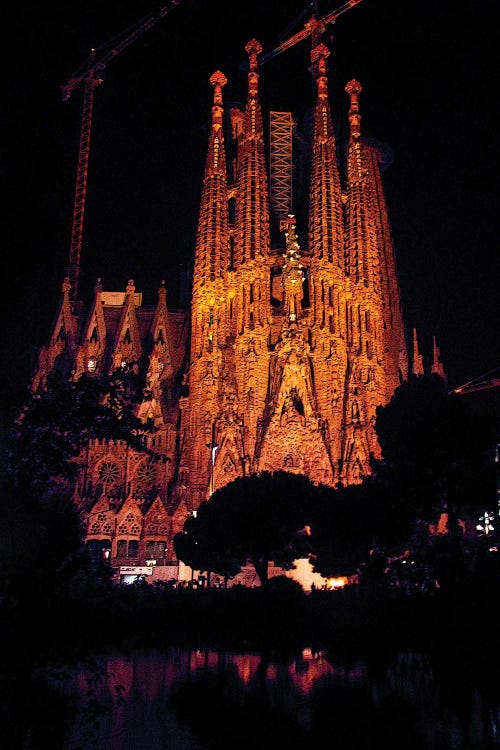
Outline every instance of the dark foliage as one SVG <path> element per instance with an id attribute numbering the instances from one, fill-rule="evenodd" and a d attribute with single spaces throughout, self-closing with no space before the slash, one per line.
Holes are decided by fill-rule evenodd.
<path id="1" fill-rule="evenodd" d="M 393 397 L 387 405 L 378 409 L 375 427 L 383 455 L 383 461 L 374 463 L 375 473 L 397 487 L 413 516 L 434 522 L 442 510 L 447 509 L 450 513 L 482 510 L 486 507 L 494 507 L 495 497 L 494 449 L 495 443 L 495 426 L 493 420 L 472 410 L 468 402 L 458 395 L 448 392 L 445 381 L 439 375 L 412 377 L 397 388 Z"/>
<path id="2" fill-rule="evenodd" d="M 134 409 L 140 390 L 140 382 L 134 371 L 121 368 L 108 377 L 100 379 L 85 375 L 72 383 L 56 372 L 49 377 L 45 389 L 39 393 L 28 392 L 22 411 L 12 428 L 6 446 L 6 464 L 1 476 L 0 572 L 4 605 L 20 609 L 52 601 L 64 591 L 80 590 L 109 582 L 111 573 L 108 567 L 101 569 L 90 562 L 83 547 L 84 531 L 80 515 L 72 500 L 73 489 L 80 451 L 90 438 L 122 440 L 138 450 L 146 450 L 144 443 L 145 426 L 134 416 Z"/>
<path id="3" fill-rule="evenodd" d="M 306 477 L 285 472 L 263 473 L 240 478 L 215 492 L 209 501 L 201 504 L 195 517 L 188 519 L 183 530 L 174 539 L 176 554 L 185 562 L 195 568 L 205 570 L 209 569 L 222 575 L 235 575 L 247 561 L 254 566 L 262 585 L 267 586 L 267 568 L 270 561 L 285 569 L 292 568 L 294 559 L 306 556 L 310 550 L 305 527 L 309 519 L 314 495 L 318 492 L 318 488 Z"/>
<path id="4" fill-rule="evenodd" d="M 11 431 L 7 445 L 8 457 L 8 475 L 13 486 L 23 490 L 27 501 L 31 496 L 36 502 L 55 491 L 59 493 L 61 485 L 70 488 L 78 470 L 78 456 L 82 447 L 92 438 L 122 440 L 137 450 L 145 450 L 144 433 L 149 429 L 134 414 L 138 388 L 135 373 L 120 369 L 107 378 L 99 378 L 84 374 L 76 381 L 69 381 L 55 371 L 49 377 L 44 391 L 40 393 L 28 392 L 25 404 Z"/>
<path id="5" fill-rule="evenodd" d="M 373 475 L 365 479 L 362 484 L 336 489 L 323 488 L 310 523 L 315 570 L 326 576 L 352 574 L 360 571 L 366 583 L 380 578 L 374 563 L 376 550 L 385 551 L 385 557 L 401 555 L 411 549 L 413 571 L 420 570 L 418 579 L 425 587 L 429 578 L 445 586 L 450 578 L 463 580 L 471 554 L 465 550 L 463 540 L 433 539 L 429 536 L 429 524 L 436 522 L 443 511 L 448 513 L 448 531 L 459 538 L 458 518 L 495 505 L 495 479 L 494 458 L 495 432 L 493 420 L 478 414 L 459 396 L 448 393 L 444 380 L 437 375 L 414 377 L 401 385 L 387 405 L 378 409 L 375 427 L 383 455 L 382 460 L 373 460 Z"/>
<path id="6" fill-rule="evenodd" d="M 370 551 L 376 547 L 387 548 L 396 547 L 407 541 L 411 530 L 412 516 L 401 495 L 394 486 L 375 477 L 369 477 L 361 484 L 335 489 L 323 487 L 319 493 L 310 519 L 312 554 L 311 558 L 315 571 L 326 577 L 356 574 L 363 563 L 369 560 Z"/>

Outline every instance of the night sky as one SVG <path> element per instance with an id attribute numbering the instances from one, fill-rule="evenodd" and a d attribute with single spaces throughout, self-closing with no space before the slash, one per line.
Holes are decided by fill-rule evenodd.
<path id="1" fill-rule="evenodd" d="M 361 82 L 362 134 L 383 143 L 389 162 L 384 178 L 407 329 L 417 328 L 426 355 L 436 334 L 451 388 L 500 367 L 498 211 L 498 94 L 497 61 L 499 14 L 496 0 L 424 3 L 411 0 L 363 0 L 327 29 L 325 40 L 332 38 L 329 62 L 331 101 L 340 140 L 346 135 L 347 97 L 342 89 L 353 76 Z M 218 68 L 228 77 L 224 102 L 244 102 L 246 90 L 244 45 L 255 36 L 267 51 L 302 25 L 290 26 L 307 6 L 307 0 L 181 0 L 180 4 L 108 65 L 105 82 L 96 90 L 80 280 L 80 291 L 91 290 L 99 276 L 105 289 L 123 291 L 132 277 L 146 304 L 155 304 L 161 279 L 170 280 L 192 260 L 213 90 L 207 79 Z M 48 338 L 69 253 L 83 90 L 82 86 L 64 103 L 59 90 L 87 58 L 92 47 L 98 49 L 161 6 L 138 0 L 74 0 L 60 6 L 31 1 L 10 6 L 4 23 L 4 100 L 2 122 L 3 209 L 1 387 L 4 414 L 28 384 L 36 353 Z M 269 110 L 291 110 L 300 124 L 314 103 L 309 66 L 310 42 L 306 40 L 261 66 L 261 101 L 266 118 Z M 321 15 L 343 3 L 319 2 Z M 305 230 L 299 226 L 301 245 L 305 245 Z"/>

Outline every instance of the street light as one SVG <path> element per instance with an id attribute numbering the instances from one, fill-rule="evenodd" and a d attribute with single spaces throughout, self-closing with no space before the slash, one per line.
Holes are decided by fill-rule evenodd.
<path id="1" fill-rule="evenodd" d="M 494 531 L 494 527 L 492 523 L 494 517 L 492 513 L 485 511 L 483 515 L 478 519 L 481 523 L 476 525 L 476 530 L 488 535 Z"/>

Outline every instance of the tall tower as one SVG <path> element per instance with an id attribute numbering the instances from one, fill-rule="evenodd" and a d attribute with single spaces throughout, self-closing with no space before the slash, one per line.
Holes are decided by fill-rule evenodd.
<path id="1" fill-rule="evenodd" d="M 344 404 L 343 391 L 346 377 L 347 361 L 346 338 L 346 294 L 344 256 L 343 194 L 341 188 L 333 123 L 328 91 L 327 62 L 330 52 L 324 44 L 318 43 L 313 48 L 311 54 L 312 70 L 317 89 L 312 148 L 312 166 L 310 180 L 309 209 L 309 251 L 310 257 L 311 337 L 314 365 L 314 381 L 321 422 L 323 426 L 332 468 L 332 477 L 330 481 L 336 482 L 340 479 L 342 450 L 343 412 Z"/>
<path id="2" fill-rule="evenodd" d="M 191 307 L 191 334 L 189 366 L 185 379 L 190 394 L 181 400 L 182 421 L 180 438 L 181 450 L 179 473 L 180 481 L 189 486 L 189 502 L 194 508 L 204 499 L 211 480 L 213 440 L 218 409 L 220 389 L 224 371 L 224 353 L 228 332 L 227 304 L 228 300 L 228 272 L 230 261 L 230 239 L 228 219 L 228 197 L 225 147 L 224 143 L 222 90 L 227 78 L 218 70 L 209 79 L 214 88 L 211 125 L 196 240 Z"/>
<path id="3" fill-rule="evenodd" d="M 234 269 L 231 275 L 231 294 L 233 300 L 230 312 L 232 325 L 231 350 L 231 365 L 227 378 L 234 377 L 241 428 L 241 447 L 245 450 L 236 469 L 238 475 L 254 470 L 256 446 L 268 388 L 269 350 L 268 346 L 270 306 L 270 208 L 262 113 L 259 96 L 258 59 L 263 47 L 253 38 L 245 47 L 249 60 L 247 99 L 237 146 L 236 205 L 235 217 Z M 219 456 L 220 465 L 216 475 L 217 481 L 223 484 L 235 477 L 229 452 L 228 439 L 225 435 L 227 417 L 223 415 L 218 433 L 221 446 Z"/>
<path id="4" fill-rule="evenodd" d="M 387 402 L 401 380 L 407 376 L 406 350 L 397 281 L 386 206 L 382 189 L 376 148 L 361 139 L 361 120 L 358 97 L 362 89 L 357 80 L 351 80 L 345 89 L 350 98 L 349 118 L 350 130 L 347 164 L 346 207 L 345 219 L 346 235 L 345 249 L 346 335 L 347 366 L 344 399 L 342 478 L 348 483 L 368 473 L 370 455 L 379 453 L 374 427 L 377 406 Z"/>

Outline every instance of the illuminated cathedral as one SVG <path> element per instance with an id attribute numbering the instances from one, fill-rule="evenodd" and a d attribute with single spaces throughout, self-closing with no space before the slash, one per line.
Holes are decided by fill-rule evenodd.
<path id="1" fill-rule="evenodd" d="M 176 562 L 172 539 L 201 502 L 235 478 L 257 472 L 283 470 L 304 474 L 317 484 L 357 483 L 370 472 L 370 458 L 380 454 L 374 427 L 377 406 L 386 404 L 399 384 L 408 377 L 408 358 L 392 242 L 381 178 L 379 149 L 361 136 L 360 84 L 352 79 L 345 88 L 349 103 L 349 141 L 342 179 L 329 100 L 327 69 L 328 48 L 320 42 L 312 50 L 312 70 L 316 88 L 313 131 L 310 144 L 308 218 L 301 237 L 294 214 L 285 210 L 279 218 L 282 242 L 271 244 L 272 204 L 259 90 L 259 42 L 248 42 L 248 87 L 245 107 L 224 107 L 225 76 L 219 71 L 212 74 L 213 104 L 196 239 L 189 310 L 170 309 L 166 283 L 160 285 L 156 304 L 146 306 L 132 279 L 124 291 L 106 291 L 98 281 L 91 304 L 73 303 L 66 278 L 50 342 L 41 352 L 32 388 L 38 390 L 55 367 L 76 380 L 82 373 L 107 373 L 118 367 L 134 366 L 145 375 L 148 397 L 138 408 L 138 416 L 157 428 L 148 438 L 148 446 L 167 460 L 157 461 L 114 441 L 92 441 L 85 452 L 74 498 L 86 521 L 88 546 L 105 552 L 114 565 L 145 565 L 151 559 L 175 576 Z M 413 363 L 422 366 L 415 341 Z"/>

